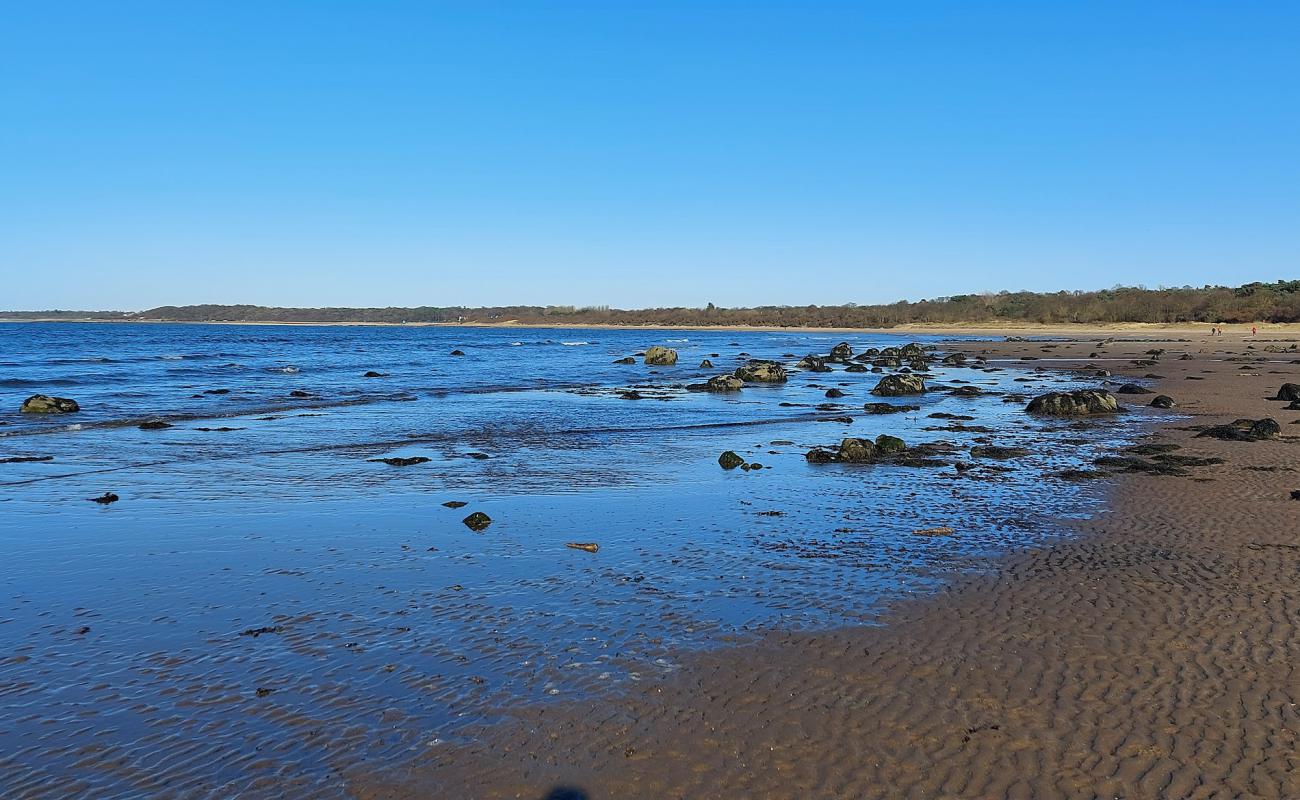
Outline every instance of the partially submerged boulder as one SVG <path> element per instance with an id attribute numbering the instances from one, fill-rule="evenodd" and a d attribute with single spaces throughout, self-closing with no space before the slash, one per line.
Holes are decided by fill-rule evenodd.
<path id="1" fill-rule="evenodd" d="M 785 383 L 788 379 L 786 371 L 782 365 L 774 361 L 760 360 L 753 360 L 736 369 L 733 375 L 747 383 Z"/>
<path id="2" fill-rule="evenodd" d="M 875 445 L 869 440 L 858 438 L 844 438 L 841 443 L 836 456 L 836 460 L 847 463 L 869 463 L 875 459 Z"/>
<path id="3" fill-rule="evenodd" d="M 885 434 L 880 434 L 875 441 L 875 446 L 878 453 L 884 455 L 896 455 L 905 451 L 907 447 L 904 441 L 900 438 Z"/>
<path id="4" fill-rule="evenodd" d="M 1026 409 L 1028 413 L 1056 416 L 1075 416 L 1116 413 L 1119 411 L 1118 402 L 1114 395 L 1105 390 L 1077 390 L 1068 392 L 1055 392 L 1041 395 L 1032 399 Z"/>
<path id="5" fill-rule="evenodd" d="M 724 470 L 732 470 L 745 464 L 745 460 L 733 451 L 729 450 L 724 452 L 719 456 L 718 463 Z"/>
<path id="6" fill-rule="evenodd" d="M 1175 404 L 1174 400 L 1170 397 L 1166 395 L 1158 395 L 1152 399 L 1150 406 L 1155 408 L 1168 409 L 1173 408 Z"/>
<path id="7" fill-rule="evenodd" d="M 705 383 L 691 384 L 686 387 L 689 391 L 701 391 L 719 393 L 739 392 L 743 387 L 743 381 L 733 375 L 719 375 L 709 379 Z"/>
<path id="8" fill-rule="evenodd" d="M 814 372 L 828 372 L 832 371 L 831 367 L 827 366 L 825 358 L 810 354 L 806 356 L 796 363 L 796 367 L 803 370 Z"/>
<path id="9" fill-rule="evenodd" d="M 830 354 L 831 359 L 842 361 L 853 357 L 853 350 L 849 343 L 845 342 L 841 342 L 832 348 Z"/>
<path id="10" fill-rule="evenodd" d="M 20 409 L 21 413 L 52 414 L 74 413 L 80 410 L 77 401 L 70 399 L 37 394 L 29 397 L 23 402 Z"/>
<path id="11" fill-rule="evenodd" d="M 699 369 L 710 369 L 715 368 L 713 364 L 710 359 L 704 358 L 699 365 Z"/>
<path id="12" fill-rule="evenodd" d="M 899 413 L 919 410 L 921 406 L 911 405 L 899 405 L 883 402 L 873 402 L 864 404 L 864 410 L 869 414 L 886 414 Z"/>
<path id="13" fill-rule="evenodd" d="M 921 377 L 911 374 L 905 375 L 890 375 L 882 378 L 871 392 L 881 396 L 900 396 L 926 393 L 926 387 L 924 381 Z"/>
<path id="14" fill-rule="evenodd" d="M 677 351 L 673 349 L 656 345 L 651 347 L 646 350 L 644 358 L 644 363 L 648 365 L 665 366 L 676 365 L 678 356 Z"/>
<path id="15" fill-rule="evenodd" d="M 485 513 L 480 511 L 475 511 L 462 520 L 465 525 L 475 532 L 481 532 L 490 526 L 492 522 L 491 518 Z"/>
<path id="16" fill-rule="evenodd" d="M 1128 383 L 1120 386 L 1115 392 L 1119 394 L 1153 394 L 1152 390 L 1136 384 Z"/>

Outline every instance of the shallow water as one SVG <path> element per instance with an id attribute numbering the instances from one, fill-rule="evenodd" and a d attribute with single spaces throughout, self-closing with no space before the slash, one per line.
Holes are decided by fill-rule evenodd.
<path id="1" fill-rule="evenodd" d="M 1028 364 L 994 364 L 1003 371 L 933 367 L 933 383 L 972 382 L 990 393 L 970 399 L 937 392 L 906 400 L 921 411 L 883 416 L 861 414 L 877 374 L 791 372 L 790 383 L 725 396 L 686 392 L 682 386 L 734 368 L 746 353 L 792 363 L 847 338 L 856 350 L 902 344 L 907 338 L 816 333 L 155 325 L 0 324 L 0 457 L 53 456 L 51 461 L 0 464 L 0 644 L 0 796 L 343 796 L 335 775 L 360 761 L 389 765 L 513 704 L 585 696 L 672 671 L 683 650 L 740 641 L 766 628 L 870 624 L 885 603 L 1057 533 L 1051 520 L 1092 513 L 1098 489 L 1043 478 L 1048 471 L 1080 465 L 1134 437 L 1146 423 L 1141 412 L 1098 426 L 1035 420 L 1001 395 L 1070 388 L 1074 379 Z M 807 464 L 807 448 L 882 433 L 960 448 L 945 460 L 970 461 L 968 446 L 986 440 L 1032 448 L 1032 455 L 969 470 Z M 83 412 L 41 419 L 16 413 L 24 396 L 38 392 L 76 398 Z M 653 343 L 679 349 L 675 368 L 611 363 Z M 716 456 L 727 448 L 770 468 L 749 472 L 720 470 Z M 967 415 L 996 434 L 953 430 L 932 412 Z M 460 522 L 471 511 L 486 511 L 494 524 L 477 534 Z M 428 463 L 393 468 L 370 458 L 428 456 Z M 918 537 L 911 531 L 942 524 L 958 529 L 952 537 Z M 834 411 L 817 411 L 831 386 L 847 391 Z M 140 431 L 135 424 L 158 416 L 174 423 L 166 430 Z M 107 490 L 122 498 L 110 506 L 86 502 Z M 566 548 L 565 542 L 598 542 L 597 554 Z M 646 399 L 619 399 L 632 386 Z"/>

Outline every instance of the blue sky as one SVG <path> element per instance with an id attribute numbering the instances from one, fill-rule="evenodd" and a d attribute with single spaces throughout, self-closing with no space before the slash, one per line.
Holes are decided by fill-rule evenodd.
<path id="1" fill-rule="evenodd" d="M 608 304 L 618 306 L 874 302 L 988 290 L 1225 283 L 1298 276 L 1300 213 L 1300 4 L 1255 2 L 850 3 L 130 2 L 8 3 L 0 32 L 0 308 L 143 308 L 166 303 L 231 302 L 290 305 Z"/>

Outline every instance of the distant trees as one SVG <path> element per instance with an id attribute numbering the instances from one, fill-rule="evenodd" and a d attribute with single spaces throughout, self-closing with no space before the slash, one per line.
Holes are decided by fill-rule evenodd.
<path id="1" fill-rule="evenodd" d="M 1217 286 L 1160 288 L 1118 287 L 1096 291 L 1008 292 L 957 295 L 926 300 L 874 305 L 719 307 L 710 302 L 704 309 L 681 307 L 623 310 L 603 306 L 548 306 L 372 308 L 282 308 L 245 305 L 164 306 L 139 313 L 54 311 L 0 313 L 10 319 L 104 319 L 206 322 L 216 321 L 325 323 L 332 322 L 393 323 L 496 322 L 570 324 L 813 327 L 889 327 L 902 324 L 1015 323 L 1202 323 L 1300 322 L 1300 280 L 1280 280 L 1273 283 L 1255 282 L 1236 287 Z"/>

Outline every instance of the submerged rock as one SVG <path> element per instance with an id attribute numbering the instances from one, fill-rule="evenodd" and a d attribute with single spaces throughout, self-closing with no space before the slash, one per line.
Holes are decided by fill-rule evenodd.
<path id="1" fill-rule="evenodd" d="M 367 378 L 375 378 L 386 377 L 387 373 L 380 372 L 371 370 L 364 373 L 362 377 Z"/>
<path id="2" fill-rule="evenodd" d="M 116 502 L 120 499 L 119 496 L 112 492 L 107 492 L 103 495 L 95 498 L 90 498 L 91 501 L 101 504 L 110 504 Z"/>
<path id="3" fill-rule="evenodd" d="M 1031 400 L 1026 409 L 1028 413 L 1056 416 L 1072 416 L 1117 413 L 1119 408 L 1116 398 L 1106 390 L 1078 390 L 1069 392 L 1054 392 L 1038 396 Z"/>
<path id="4" fill-rule="evenodd" d="M 733 375 L 747 383 L 755 382 L 760 383 L 785 383 L 788 379 L 786 371 L 783 366 L 776 362 L 764 360 L 753 360 L 735 370 Z"/>
<path id="5" fill-rule="evenodd" d="M 828 398 L 841 398 L 847 395 L 845 392 L 837 388 L 833 387 L 825 391 L 825 396 Z"/>
<path id="6" fill-rule="evenodd" d="M 710 359 L 707 358 L 702 360 L 698 367 L 701 369 L 710 369 L 714 368 L 714 366 Z"/>
<path id="7" fill-rule="evenodd" d="M 973 446 L 970 451 L 971 457 L 1002 460 L 1021 457 L 1029 455 L 1030 451 L 1026 448 L 1009 446 L 985 445 L 987 446 Z"/>
<path id="8" fill-rule="evenodd" d="M 384 463 L 388 465 L 401 467 L 406 466 L 429 462 L 431 458 L 420 456 L 414 456 L 410 457 L 392 457 L 369 459 L 370 462 L 379 463 Z"/>
<path id="9" fill-rule="evenodd" d="M 23 402 L 20 409 L 21 413 L 52 414 L 74 413 L 80 410 L 77 401 L 70 399 L 37 394 L 29 397 Z"/>
<path id="10" fill-rule="evenodd" d="M 462 521 L 467 527 L 476 532 L 480 532 L 488 528 L 492 524 L 492 519 L 486 514 L 480 511 L 476 511 L 465 517 Z"/>
<path id="11" fill-rule="evenodd" d="M 648 365 L 667 366 L 675 365 L 677 363 L 678 355 L 676 350 L 669 348 L 655 345 L 649 348 L 645 351 L 644 363 Z"/>
<path id="12" fill-rule="evenodd" d="M 899 396 L 926 393 L 926 387 L 923 379 L 918 376 L 909 374 L 907 375 L 890 375 L 882 378 L 871 392 L 876 395 L 887 396 Z"/>
<path id="13" fill-rule="evenodd" d="M 627 365 L 631 365 L 636 363 L 635 358 L 630 356 L 618 359 L 613 362 L 614 364 Z"/>
<path id="14" fill-rule="evenodd" d="M 15 456 L 0 458 L 0 464 L 15 463 L 23 463 L 46 462 L 53 460 L 53 456 L 46 455 L 44 456 Z"/>
<path id="15" fill-rule="evenodd" d="M 888 414 L 915 411 L 919 410 L 921 406 L 913 405 L 898 405 L 882 402 L 873 402 L 864 404 L 864 410 L 869 414 Z"/>
<path id="16" fill-rule="evenodd" d="M 173 427 L 172 424 L 160 419 L 156 419 L 154 420 L 148 420 L 141 423 L 137 426 L 141 430 L 158 430 Z"/>

